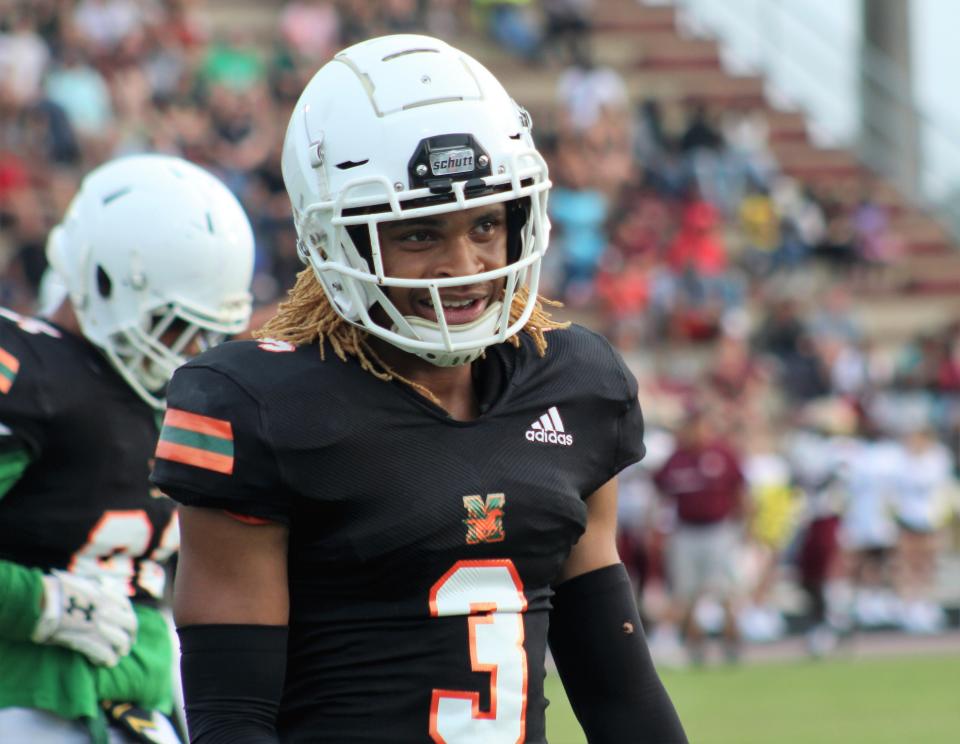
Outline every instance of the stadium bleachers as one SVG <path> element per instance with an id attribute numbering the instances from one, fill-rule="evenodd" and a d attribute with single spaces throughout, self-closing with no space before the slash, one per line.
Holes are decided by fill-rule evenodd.
<path id="1" fill-rule="evenodd" d="M 661 4 L 649 6 L 635 0 L 606 0 L 595 5 L 593 18 L 594 52 L 597 63 L 611 66 L 622 75 L 632 101 L 654 98 L 662 105 L 664 119 L 679 118 L 683 105 L 695 99 L 717 107 L 760 108 L 767 121 L 771 149 L 782 171 L 812 185 L 828 185 L 834 197 L 851 205 L 866 187 L 891 215 L 891 228 L 903 241 L 904 249 L 881 288 L 859 296 L 855 309 L 870 335 L 880 343 L 895 343 L 946 321 L 960 305 L 955 296 L 960 287 L 960 252 L 946 229 L 935 218 L 912 205 L 909 197 L 860 163 L 854 153 L 843 148 L 819 146 L 811 140 L 803 111 L 780 109 L 769 100 L 762 76 L 729 73 L 724 67 L 717 39 L 689 37 L 678 26 L 676 8 Z M 555 87 L 558 70 L 553 66 L 523 66 L 484 35 L 468 28 L 454 41 L 489 67 L 539 122 L 551 122 L 555 114 Z M 213 35 L 238 35 L 258 45 L 265 56 L 274 38 L 278 13 L 284 4 L 279 0 L 209 0 L 204 8 Z"/>

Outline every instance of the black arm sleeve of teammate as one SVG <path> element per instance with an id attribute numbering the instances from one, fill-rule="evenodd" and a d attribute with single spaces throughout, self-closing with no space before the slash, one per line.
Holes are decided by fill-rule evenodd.
<path id="1" fill-rule="evenodd" d="M 181 669 L 186 715 L 191 744 L 277 744 L 279 740 L 275 728 L 275 721 L 283 689 L 286 661 L 287 627 L 264 625 L 190 625 L 178 629 L 181 645 Z"/>
<path id="2" fill-rule="evenodd" d="M 586 573 L 561 584 L 556 589 L 550 618 L 549 644 L 569 700 L 590 744 L 686 744 L 687 739 L 674 707 L 656 672 L 649 652 L 628 576 L 622 563 Z"/>

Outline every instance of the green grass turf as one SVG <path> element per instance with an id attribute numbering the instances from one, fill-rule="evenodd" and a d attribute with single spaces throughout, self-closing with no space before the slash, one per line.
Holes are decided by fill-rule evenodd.
<path id="1" fill-rule="evenodd" d="M 662 677 L 676 705 L 692 744 L 947 744 L 960 741 L 960 656 L 954 655 L 851 660 L 802 661 L 662 672 Z M 548 699 L 547 731 L 550 744 L 586 744 L 555 673 L 545 680 Z"/>

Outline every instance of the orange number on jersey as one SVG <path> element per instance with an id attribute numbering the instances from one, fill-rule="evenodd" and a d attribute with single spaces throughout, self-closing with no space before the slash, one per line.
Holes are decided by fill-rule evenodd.
<path id="1" fill-rule="evenodd" d="M 430 610 L 433 617 L 462 615 L 467 617 L 472 671 L 490 674 L 490 703 L 487 712 L 480 709 L 479 692 L 433 689 L 430 719 L 430 737 L 438 744 L 465 744 L 482 741 L 486 744 L 516 744 L 524 740 L 527 697 L 527 660 L 523 645 L 524 637 L 523 613 L 527 606 L 522 584 L 513 562 L 507 559 L 459 561 L 434 584 L 430 593 Z"/>
<path id="2" fill-rule="evenodd" d="M 175 510 L 161 536 L 160 542 L 147 558 L 141 561 L 137 582 L 146 591 L 153 596 L 158 598 L 162 596 L 166 578 L 165 570 L 163 565 L 169 557 L 179 549 L 180 543 L 180 536 L 178 514 Z"/>
<path id="3" fill-rule="evenodd" d="M 72 557 L 68 570 L 79 575 L 113 580 L 123 584 L 129 596 L 134 594 L 135 560 L 145 554 L 153 535 L 153 528 L 145 511 L 141 509 L 129 510 L 109 510 L 105 512 L 91 530 L 86 543 Z M 156 564 L 171 554 L 179 547 L 179 533 L 175 512 L 162 537 L 160 545 L 142 563 L 139 576 L 141 585 L 146 591 L 158 597 L 162 594 L 164 579 L 162 569 Z"/>

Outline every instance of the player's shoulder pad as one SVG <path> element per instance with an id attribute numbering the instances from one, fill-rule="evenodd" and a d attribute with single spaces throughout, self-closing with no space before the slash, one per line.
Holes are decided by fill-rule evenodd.
<path id="1" fill-rule="evenodd" d="M 155 465 L 151 479 L 161 490 L 182 503 L 229 509 L 245 514 L 282 521 L 286 512 L 273 496 L 265 499 L 263 494 L 275 494 L 279 471 L 263 413 L 262 403 L 251 385 L 249 368 L 258 364 L 256 342 L 242 341 L 223 344 L 204 353 L 177 369 L 167 390 L 167 405 L 157 445 Z"/>
<path id="2" fill-rule="evenodd" d="M 162 445 L 167 433 L 171 442 L 177 437 L 208 435 L 214 439 L 202 439 L 205 444 L 217 444 L 225 453 L 236 447 L 240 450 L 267 450 L 272 448 L 271 421 L 277 426 L 271 415 L 278 392 L 291 389 L 294 384 L 315 381 L 319 353 L 315 344 L 296 347 L 286 342 L 271 340 L 240 340 L 225 342 L 198 355 L 175 371 L 167 390 L 167 410 L 161 435 L 161 446 L 174 453 L 172 444 Z M 225 459 L 222 473 L 232 469 Z"/>
<path id="3" fill-rule="evenodd" d="M 602 398 L 630 402 L 635 401 L 638 391 L 637 381 L 620 354 L 604 336 L 578 324 L 571 324 L 568 328 L 552 330 L 546 334 L 548 347 L 543 362 L 551 370 L 551 374 L 589 381 L 589 387 L 594 394 Z"/>
<path id="4" fill-rule="evenodd" d="M 233 418 L 244 408 L 256 408 L 262 400 L 262 386 L 271 375 L 272 362 L 276 362 L 275 354 L 265 354 L 257 341 L 249 340 L 224 342 L 194 357 L 175 371 L 167 389 L 167 408 L 187 410 L 199 415 Z"/>
<path id="5" fill-rule="evenodd" d="M 255 398 L 262 399 L 262 393 L 298 374 L 302 374 L 308 369 L 314 367 L 319 355 L 316 345 L 296 346 L 288 342 L 272 339 L 232 340 L 221 344 L 193 358 L 181 370 L 206 368 L 228 378 Z"/>
<path id="6" fill-rule="evenodd" d="M 50 344 L 62 338 L 62 331 L 41 319 L 22 315 L 0 306 L 0 395 L 10 400 L 15 398 L 23 400 L 37 412 L 45 409 L 50 404 L 43 391 L 43 382 L 46 376 L 43 372 L 44 367 L 59 368 L 58 359 L 49 358 L 55 348 Z"/>

